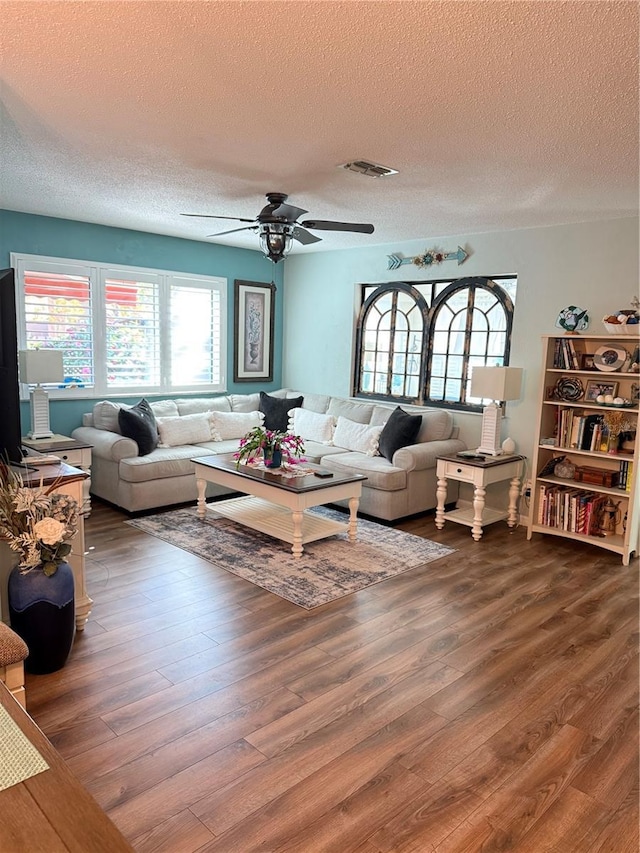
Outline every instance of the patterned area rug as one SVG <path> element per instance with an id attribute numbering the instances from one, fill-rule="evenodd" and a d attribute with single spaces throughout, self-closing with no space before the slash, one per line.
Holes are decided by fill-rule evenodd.
<path id="1" fill-rule="evenodd" d="M 417 536 L 399 531 L 362 519 L 358 519 L 358 540 L 350 543 L 346 532 L 305 545 L 302 557 L 295 559 L 288 544 L 217 515 L 210 509 L 204 522 L 197 518 L 195 506 L 131 520 L 126 523 L 201 557 L 222 568 L 306 609 L 311 609 L 450 554 L 455 550 Z M 347 515 L 325 507 L 319 507 L 312 510 L 326 517 L 346 521 Z"/>

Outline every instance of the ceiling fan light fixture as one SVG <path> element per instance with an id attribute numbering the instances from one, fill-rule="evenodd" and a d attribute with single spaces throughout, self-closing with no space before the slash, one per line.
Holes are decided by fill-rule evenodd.
<path id="1" fill-rule="evenodd" d="M 259 238 L 261 249 L 268 258 L 275 263 L 281 260 L 290 252 L 293 242 L 292 236 L 293 226 L 285 224 L 273 223 L 261 225 Z"/>

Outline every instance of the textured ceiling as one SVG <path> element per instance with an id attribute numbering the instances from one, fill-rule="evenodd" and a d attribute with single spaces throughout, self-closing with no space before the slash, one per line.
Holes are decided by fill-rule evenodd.
<path id="1" fill-rule="evenodd" d="M 310 251 L 636 215 L 638 210 L 638 3 L 610 1 L 422 2 L 323 2 L 274 0 L 186 2 L 44 2 L 3 0 L 0 6 L 2 65 L 2 206 L 9 209 L 201 240 L 235 223 L 182 218 L 181 211 L 253 218 L 264 205 L 266 191 L 288 192 L 289 202 L 310 211 L 308 218 L 373 222 L 374 235 L 317 232 L 324 242 L 294 251 Z M 339 164 L 361 157 L 400 170 L 396 176 L 374 179 L 336 169 Z M 250 231 L 211 240 L 256 249 L 257 237 Z"/>

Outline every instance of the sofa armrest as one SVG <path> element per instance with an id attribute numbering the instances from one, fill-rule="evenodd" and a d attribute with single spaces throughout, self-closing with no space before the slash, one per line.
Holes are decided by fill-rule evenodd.
<path id="1" fill-rule="evenodd" d="M 118 462 L 125 459 L 139 456 L 139 450 L 136 442 L 117 433 L 92 427 L 77 427 L 72 432 L 72 437 L 92 446 L 92 457 L 100 457 L 111 461 Z"/>
<path id="2" fill-rule="evenodd" d="M 401 448 L 394 453 L 392 464 L 396 467 L 404 469 L 405 471 L 422 470 L 436 467 L 437 457 L 451 455 L 466 449 L 466 445 L 460 439 L 447 439 L 426 442 Z"/>

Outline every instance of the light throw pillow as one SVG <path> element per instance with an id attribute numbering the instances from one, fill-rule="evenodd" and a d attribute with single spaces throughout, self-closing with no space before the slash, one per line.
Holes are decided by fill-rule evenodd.
<path id="1" fill-rule="evenodd" d="M 370 456 L 377 455 L 379 439 L 383 426 L 373 426 L 352 421 L 339 415 L 338 417 L 333 439 L 334 446 L 340 447 L 351 451 L 360 452 Z"/>
<path id="2" fill-rule="evenodd" d="M 422 424 L 422 415 L 411 415 L 398 406 L 392 413 L 383 428 L 379 441 L 379 451 L 380 455 L 391 461 L 396 450 L 415 443 Z"/>
<path id="3" fill-rule="evenodd" d="M 129 408 L 121 408 L 118 412 L 118 421 L 119 429 L 122 435 L 135 441 L 138 446 L 138 456 L 145 456 L 152 452 L 158 445 L 158 430 L 156 420 L 150 405 L 144 397 L 138 404 Z"/>
<path id="4" fill-rule="evenodd" d="M 162 418 L 157 419 L 161 447 L 172 447 L 210 441 L 212 440 L 211 412 L 207 412 L 183 416 Z"/>
<path id="5" fill-rule="evenodd" d="M 289 414 L 288 431 L 300 436 L 303 440 L 312 441 L 330 446 L 333 442 L 333 434 L 335 426 L 335 419 L 332 415 L 326 414 L 321 414 L 302 408 L 294 408 Z"/>
<path id="6" fill-rule="evenodd" d="M 285 432 L 288 428 L 289 411 L 294 408 L 302 407 L 303 397 L 301 396 L 294 398 L 279 398 L 271 396 L 266 393 L 261 391 L 260 396 L 259 410 L 265 415 L 264 422 L 264 427 L 269 430 Z"/>
<path id="7" fill-rule="evenodd" d="M 264 418 L 264 414 L 256 410 L 248 412 L 212 412 L 212 441 L 221 441 L 231 439 L 239 439 L 252 429 L 263 425 Z"/>

